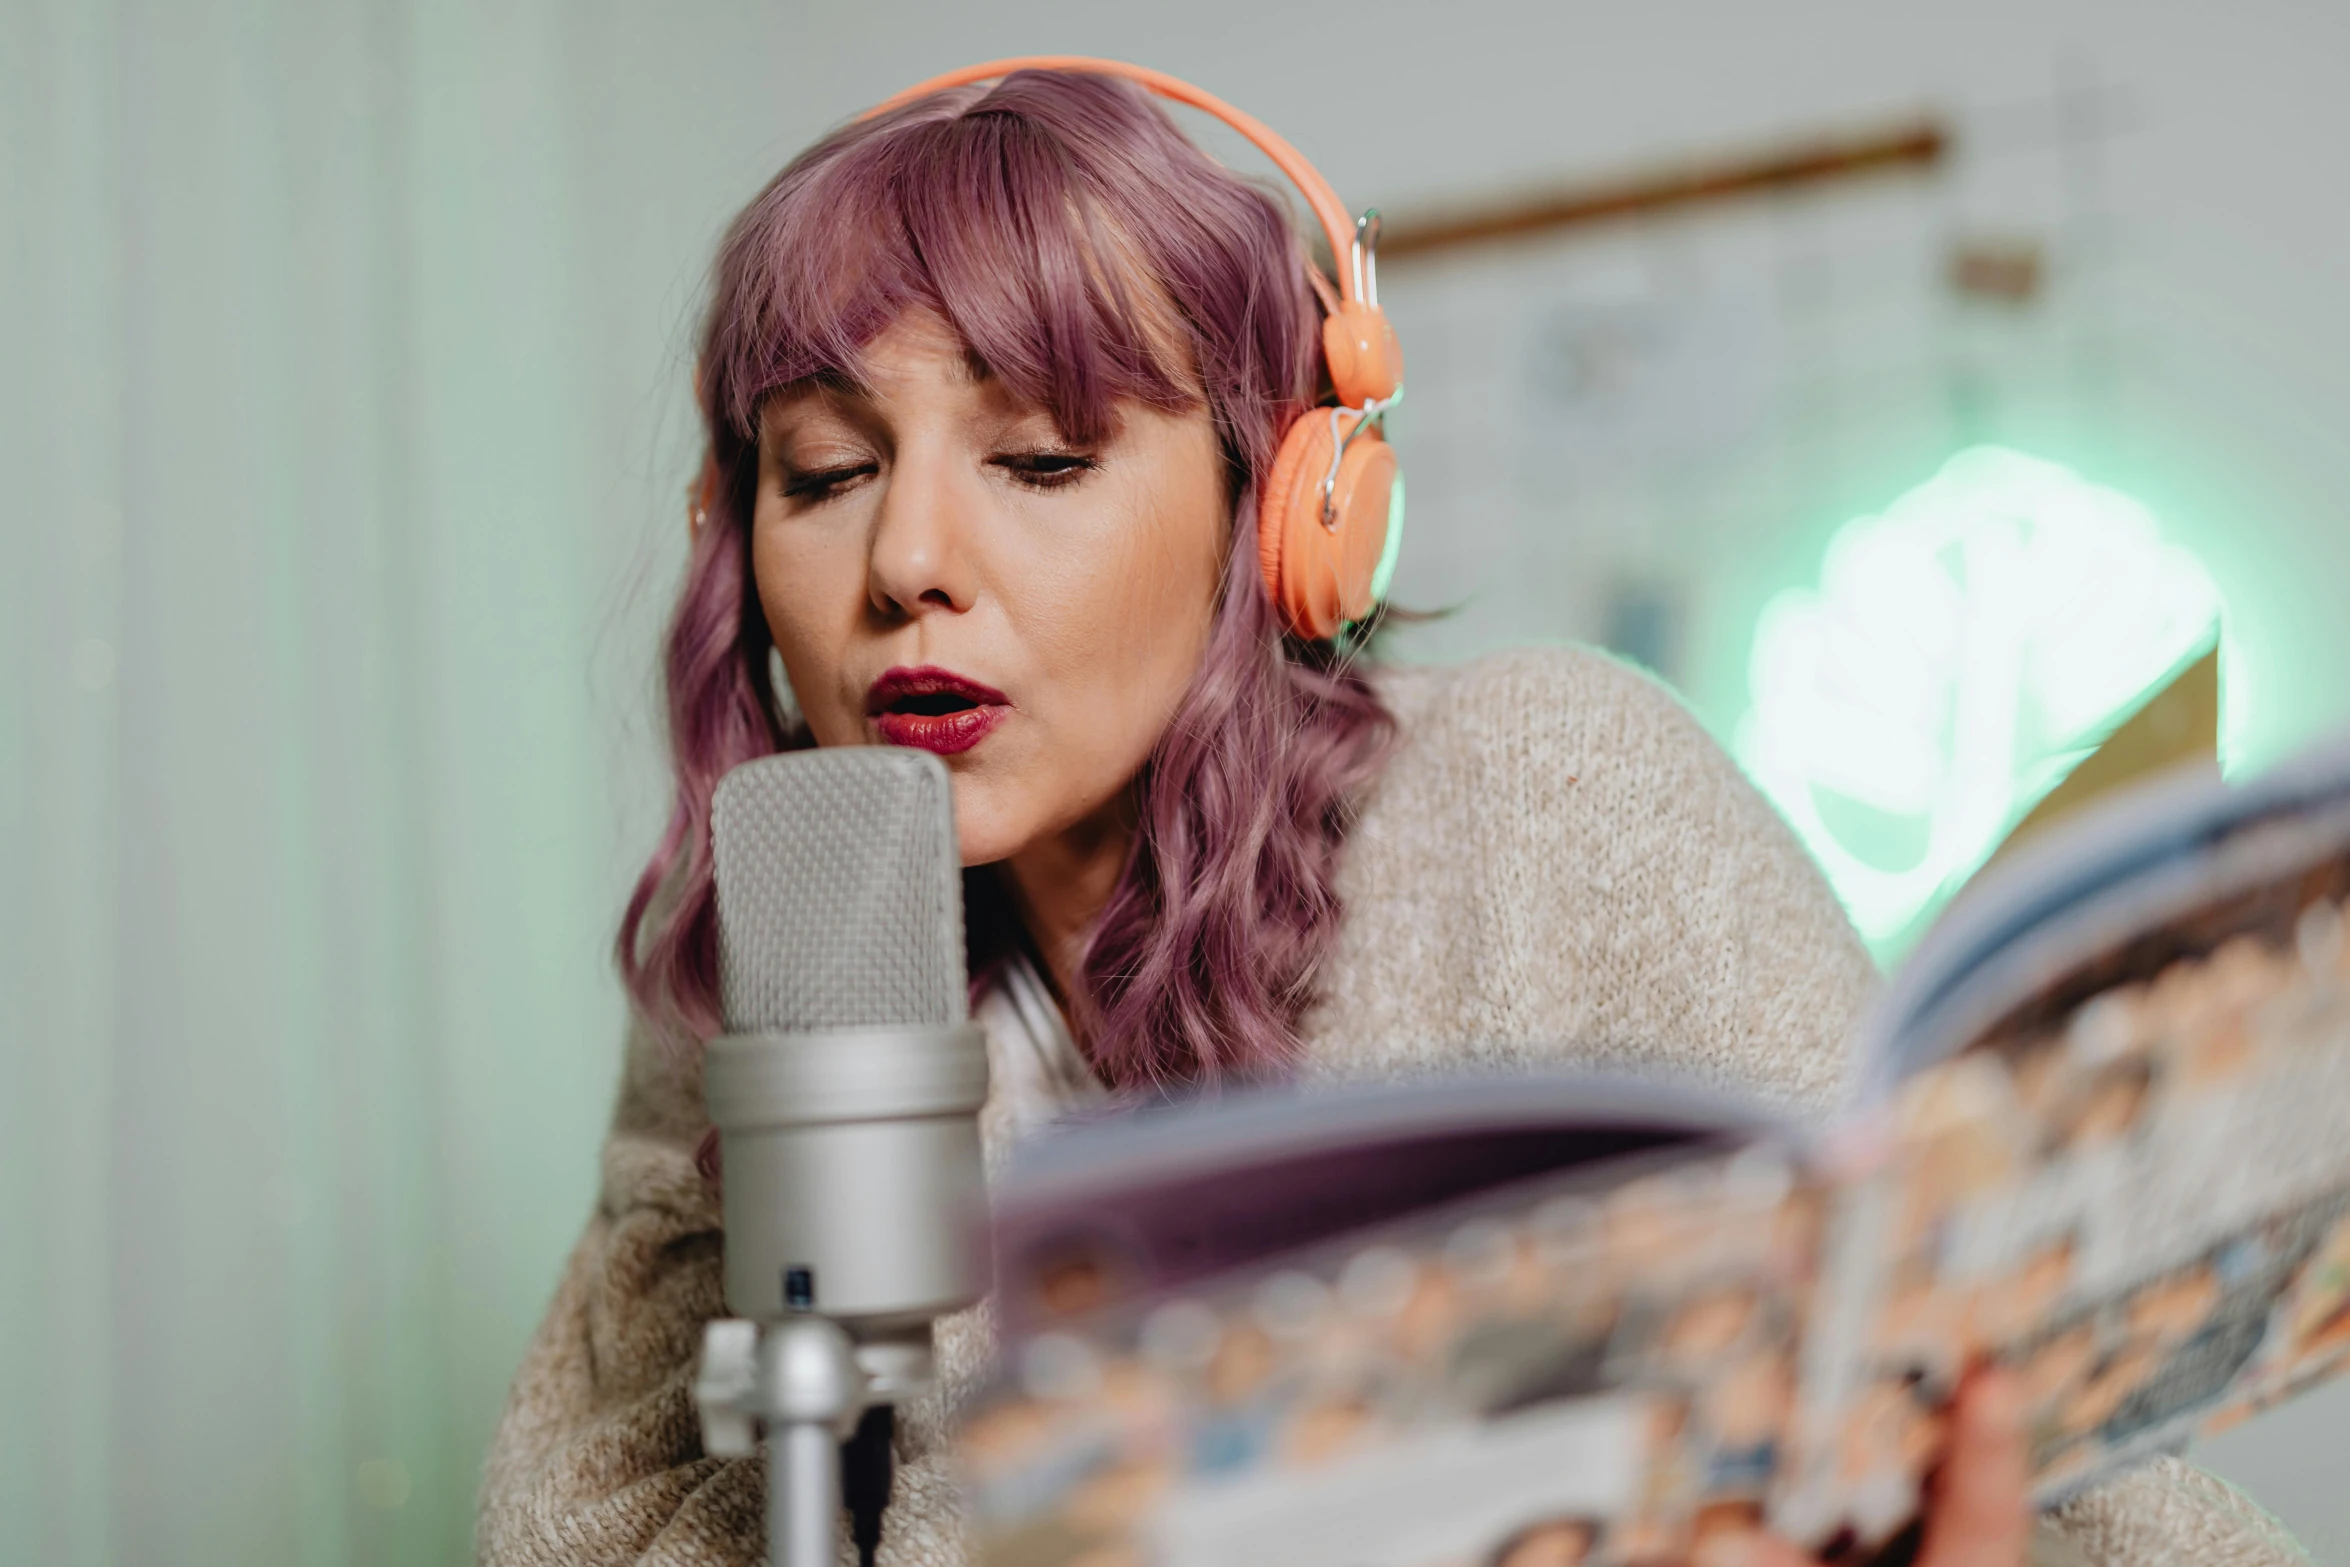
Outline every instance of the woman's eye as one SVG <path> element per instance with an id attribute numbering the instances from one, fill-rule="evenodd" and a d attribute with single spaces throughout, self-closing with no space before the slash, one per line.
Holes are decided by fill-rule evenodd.
<path id="1" fill-rule="evenodd" d="M 1005 472 L 1017 482 L 1036 489 L 1052 489 L 1076 482 L 1099 466 L 1097 459 L 1080 454 L 1060 452 L 1024 452 L 1000 454 L 989 459 L 990 463 Z"/>
<path id="2" fill-rule="evenodd" d="M 781 491 L 787 499 L 814 501 L 829 499 L 855 481 L 877 472 L 877 466 L 871 462 L 842 467 L 789 474 Z"/>

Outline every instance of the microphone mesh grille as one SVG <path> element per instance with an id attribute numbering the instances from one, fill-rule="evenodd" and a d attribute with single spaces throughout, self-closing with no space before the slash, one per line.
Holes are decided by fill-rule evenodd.
<path id="1" fill-rule="evenodd" d="M 725 776 L 714 795 L 713 831 L 722 1003 L 729 1033 L 960 1023 L 968 1016 L 959 863 L 947 771 L 934 755 L 898 747 L 846 747 L 785 753 L 744 764 Z"/>

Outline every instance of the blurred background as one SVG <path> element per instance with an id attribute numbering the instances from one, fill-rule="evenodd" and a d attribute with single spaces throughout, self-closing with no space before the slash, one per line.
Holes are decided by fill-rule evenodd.
<path id="1" fill-rule="evenodd" d="M 1397 598 L 1456 614 L 1395 636 L 1395 657 L 1446 658 L 1529 638 L 1600 641 L 1668 677 L 1789 813 L 1888 959 L 2080 751 L 2219 647 L 2224 761 L 2254 768 L 2322 735 L 2350 710 L 2350 293 L 2347 289 L 2350 11 L 2324 0 L 2150 6 L 2130 0 L 1298 3 L 719 4 L 557 0 L 0 0 L 0 1562 L 405 1564 L 465 1560 L 478 1463 L 516 1360 L 592 1202 L 623 1010 L 606 954 L 620 903 L 663 809 L 651 656 L 684 548 L 689 323 L 720 226 L 797 148 L 890 90 L 963 61 L 1031 50 L 1124 55 L 1179 73 L 1266 117 L 1391 226 L 1383 288 L 1411 358 L 1411 396 L 1396 422 L 1413 489 Z M 2292 1523 L 2321 1562 L 2350 1562 L 2350 1499 L 2337 1480 L 2350 1400 L 2339 1388 L 2210 1444 L 2202 1456 Z M 1996 714 L 1988 751 L 1947 719 Z"/>

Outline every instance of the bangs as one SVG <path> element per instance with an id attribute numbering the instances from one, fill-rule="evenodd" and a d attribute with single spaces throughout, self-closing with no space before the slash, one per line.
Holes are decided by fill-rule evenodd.
<path id="1" fill-rule="evenodd" d="M 865 348 L 909 308 L 927 309 L 949 324 L 972 354 L 1019 399 L 1047 411 L 1070 440 L 1104 439 L 1120 398 L 1178 411 L 1203 401 L 1194 333 L 1152 267 L 1134 224 L 1114 211 L 1115 195 L 1088 179 L 1064 140 L 1026 115 L 968 107 L 975 94 L 952 95 L 841 133 L 779 179 L 742 217 L 727 250 L 744 270 L 727 290 L 744 305 L 705 362 L 714 419 L 750 443 L 760 402 L 785 387 L 819 376 L 861 384 Z"/>

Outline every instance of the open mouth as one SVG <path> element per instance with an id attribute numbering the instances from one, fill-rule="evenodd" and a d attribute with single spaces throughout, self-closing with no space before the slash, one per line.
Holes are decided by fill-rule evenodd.
<path id="1" fill-rule="evenodd" d="M 1011 709 L 1002 692 L 947 670 L 930 666 L 919 668 L 893 668 L 872 684 L 865 707 L 885 743 L 926 749 L 938 754 L 955 754 L 977 745 Z"/>
<path id="2" fill-rule="evenodd" d="M 885 712 L 934 717 L 971 710 L 982 705 L 964 693 L 953 691 L 907 693 L 894 699 L 884 708 Z"/>

